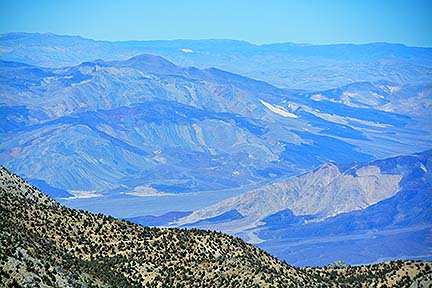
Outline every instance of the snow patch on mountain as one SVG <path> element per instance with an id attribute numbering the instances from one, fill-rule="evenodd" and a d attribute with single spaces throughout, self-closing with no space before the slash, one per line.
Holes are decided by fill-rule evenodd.
<path id="1" fill-rule="evenodd" d="M 185 53 L 193 53 L 193 50 L 191 49 L 186 48 L 182 48 L 179 50 Z"/>
<path id="2" fill-rule="evenodd" d="M 289 112 L 282 107 L 277 105 L 273 105 L 264 101 L 265 100 L 260 100 L 261 103 L 270 110 L 275 113 L 280 115 L 284 117 L 297 118 L 298 118 L 298 116 L 294 114 Z"/>

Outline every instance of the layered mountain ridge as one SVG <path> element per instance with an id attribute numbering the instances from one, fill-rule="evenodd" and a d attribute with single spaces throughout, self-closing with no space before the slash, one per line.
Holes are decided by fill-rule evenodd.
<path id="1" fill-rule="evenodd" d="M 0 55 L 2 59 L 47 67 L 71 66 L 96 59 L 115 60 L 124 60 L 143 53 L 156 54 L 168 59 L 181 66 L 195 66 L 201 68 L 215 67 L 266 81 L 277 86 L 311 90 L 320 90 L 343 86 L 352 82 L 366 81 L 375 82 L 383 79 L 402 84 L 425 82 L 430 81 L 432 52 L 430 48 L 408 47 L 400 44 L 374 43 L 359 45 L 346 44 L 334 45 L 316 45 L 285 43 L 262 45 L 256 45 L 241 41 L 217 39 L 209 40 L 138 41 L 111 42 L 105 41 L 96 41 L 75 36 L 57 35 L 49 33 L 7 33 L 0 36 Z"/>
<path id="2" fill-rule="evenodd" d="M 405 155 L 342 168 L 330 163 L 322 166 L 314 171 L 292 178 L 286 182 L 274 183 L 225 200 L 206 208 L 198 210 L 176 221 L 174 225 L 180 225 L 219 230 L 235 235 L 260 246 L 281 258 L 298 265 L 322 265 L 340 258 L 350 263 L 357 264 L 385 259 L 417 258 L 430 259 L 430 236 L 432 232 L 432 200 L 431 163 L 432 150 L 411 155 Z M 314 255 L 315 259 L 305 259 L 304 255 Z"/>
<path id="3" fill-rule="evenodd" d="M 244 216 L 252 216 L 261 219 L 277 212 L 288 208 L 296 215 L 317 215 L 318 219 L 330 217 L 342 213 L 360 209 L 367 207 L 392 196 L 399 191 L 399 185 L 402 175 L 392 174 L 382 174 L 380 168 L 373 165 L 361 168 L 356 171 L 351 171 L 347 173 L 342 173 L 337 166 L 331 163 L 327 163 L 310 173 L 295 177 L 286 182 L 274 183 L 226 200 L 211 207 L 195 212 L 182 221 L 188 222 L 193 221 L 194 217 L 203 218 L 211 218 L 227 211 L 236 210 Z M 343 200 L 347 199 L 348 203 Z"/>
<path id="4" fill-rule="evenodd" d="M 388 106 L 392 102 L 394 84 L 358 84 L 362 94 L 385 99 L 378 103 L 364 100 L 362 105 L 354 105 L 347 100 L 337 100 L 338 95 L 353 94 L 352 85 L 341 88 L 339 92 L 329 91 L 309 93 L 280 89 L 266 83 L 216 69 L 181 68 L 158 56 L 140 55 L 125 61 L 107 61 L 99 60 L 65 68 L 44 68 L 10 62 L 2 62 L 0 83 L 2 100 L 0 111 L 6 120 L 1 130 L 3 142 L 0 146 L 0 159 L 4 165 L 15 170 L 34 183 L 43 183 L 53 192 L 52 196 L 80 198 L 131 192 L 144 189 L 154 189 L 161 193 L 192 192 L 238 188 L 250 185 L 260 185 L 275 179 L 302 173 L 329 160 L 347 164 L 355 161 L 366 161 L 379 156 L 427 148 L 430 144 L 429 133 L 424 124 L 428 122 L 424 113 L 398 114 L 396 108 Z M 430 90 L 423 85 L 416 94 L 407 94 L 413 103 L 421 96 L 427 108 Z M 70 172 L 55 174 L 64 162 L 70 163 Z"/>

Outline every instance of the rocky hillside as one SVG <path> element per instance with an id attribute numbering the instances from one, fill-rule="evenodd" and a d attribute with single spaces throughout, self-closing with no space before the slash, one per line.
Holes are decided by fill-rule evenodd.
<path id="1" fill-rule="evenodd" d="M 193 230 L 149 228 L 101 215 L 65 208 L 17 176 L 11 173 L 4 168 L 0 168 L 0 195 L 1 199 L 0 214 L 1 225 L 0 276 L 2 286 L 8 287 L 336 287 L 354 287 L 376 285 L 387 285 L 391 287 L 408 287 L 414 282 L 418 285 L 429 285 L 432 263 L 416 262 L 394 262 L 380 265 L 342 268 L 335 267 L 298 269 L 281 262 L 257 248 L 238 239 L 221 233 L 192 229 Z"/>
<path id="2" fill-rule="evenodd" d="M 162 283 L 171 287 L 219 287 L 250 286 L 268 287 L 272 284 L 277 285 L 300 283 L 310 285 L 318 284 L 317 280 L 309 277 L 303 272 L 283 264 L 264 252 L 236 238 L 219 233 L 196 230 L 162 229 L 148 228 L 108 217 L 70 209 L 61 206 L 21 179 L 1 168 L 1 185 L 2 265 L 2 279 L 4 285 L 9 285 L 14 281 L 23 286 L 72 286 L 84 286 L 89 283 L 96 287 L 113 286 L 128 287 L 132 286 L 161 287 Z"/>

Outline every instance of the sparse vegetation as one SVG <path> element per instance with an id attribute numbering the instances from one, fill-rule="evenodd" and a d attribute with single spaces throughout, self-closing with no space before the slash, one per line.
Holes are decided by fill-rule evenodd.
<path id="1" fill-rule="evenodd" d="M 216 232 L 193 229 L 166 229 L 145 227 L 107 216 L 65 208 L 17 176 L 0 167 L 0 229 L 0 274 L 1 284 L 6 287 L 409 287 L 415 280 L 419 287 L 431 284 L 431 263 L 420 262 L 400 261 L 368 266 L 347 267 L 339 265 L 322 268 L 296 268 L 279 261 L 265 252 L 237 238 Z"/>

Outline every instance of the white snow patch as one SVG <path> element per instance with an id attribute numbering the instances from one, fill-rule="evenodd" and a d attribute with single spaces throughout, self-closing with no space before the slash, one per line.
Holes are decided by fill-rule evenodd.
<path id="1" fill-rule="evenodd" d="M 193 53 L 193 50 L 191 49 L 185 48 L 181 48 L 180 50 L 185 53 Z"/>
<path id="2" fill-rule="evenodd" d="M 277 105 L 273 105 L 262 100 L 260 100 L 263 105 L 273 112 L 284 117 L 297 118 L 298 118 L 298 116 L 285 110 L 283 107 Z"/>

